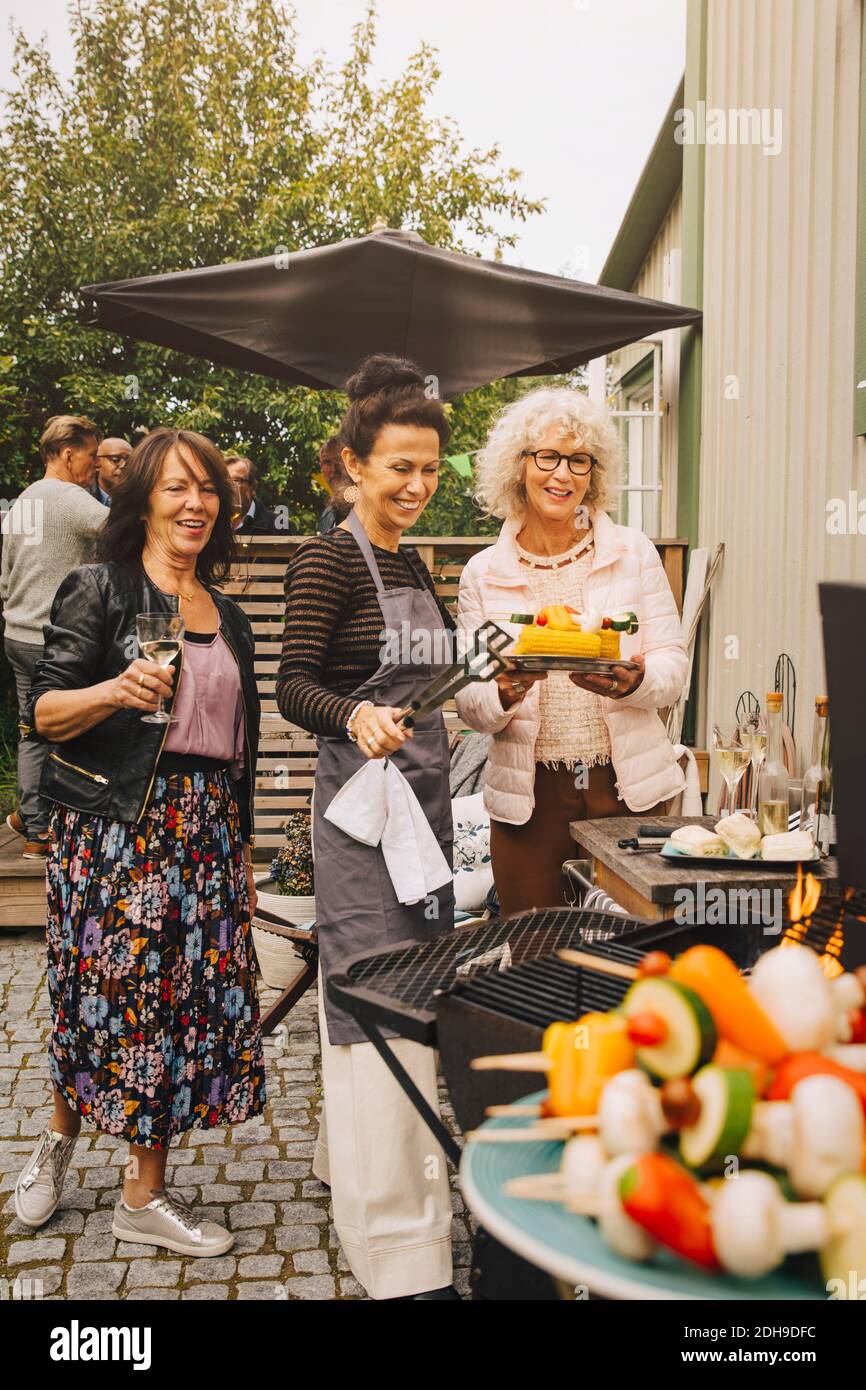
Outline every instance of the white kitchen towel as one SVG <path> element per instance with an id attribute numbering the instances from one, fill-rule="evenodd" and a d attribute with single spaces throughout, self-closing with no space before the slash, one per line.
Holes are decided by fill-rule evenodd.
<path id="1" fill-rule="evenodd" d="M 704 814 L 700 784 L 700 774 L 692 749 L 682 744 L 674 744 L 674 751 L 678 762 L 682 763 L 684 757 L 686 762 L 685 772 L 686 780 L 686 785 L 680 796 L 680 804 L 677 810 L 671 809 L 670 813 L 688 817 L 695 816 L 700 816 Z"/>
<path id="2" fill-rule="evenodd" d="M 452 870 L 407 779 L 389 759 L 372 759 L 352 777 L 334 796 L 324 816 L 351 837 L 371 846 L 381 845 L 384 858 L 398 901 L 406 905 L 420 901 L 452 880 Z"/>

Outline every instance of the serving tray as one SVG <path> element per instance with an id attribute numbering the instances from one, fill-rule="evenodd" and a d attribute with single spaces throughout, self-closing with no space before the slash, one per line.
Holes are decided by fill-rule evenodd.
<path id="1" fill-rule="evenodd" d="M 585 674 L 613 674 L 615 667 L 630 670 L 640 669 L 638 663 L 624 659 L 591 658 L 567 655 L 549 654 L 506 654 L 508 661 L 514 664 L 518 671 L 530 674 L 551 671 L 564 671 Z"/>

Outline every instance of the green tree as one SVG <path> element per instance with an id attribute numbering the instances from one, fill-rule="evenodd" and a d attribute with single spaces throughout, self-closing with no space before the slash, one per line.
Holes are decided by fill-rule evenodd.
<path id="1" fill-rule="evenodd" d="M 76 317 L 81 284 L 139 276 L 299 249 L 365 233 L 377 217 L 416 230 L 432 243 L 499 256 L 514 239 L 497 230 L 504 214 L 521 221 L 541 208 L 519 190 L 519 172 L 503 166 L 499 148 L 467 149 L 453 121 L 432 118 L 427 101 L 440 75 L 434 52 L 423 44 L 393 81 L 374 83 L 375 9 L 354 29 L 351 53 L 343 68 L 298 60 L 294 11 L 280 0 L 94 0 L 68 9 L 76 59 L 70 80 L 59 79 L 46 44 L 31 45 L 19 31 L 0 146 L 0 463 L 6 487 L 27 482 L 43 421 L 51 414 L 68 411 L 91 414 L 108 432 L 133 437 L 157 423 L 184 425 L 210 434 L 223 448 L 248 450 L 260 464 L 268 497 L 286 503 L 298 529 L 310 528 L 322 503 L 312 484 L 318 445 L 331 433 L 344 403 L 341 394 L 290 387 L 86 327 Z M 454 452 L 477 448 L 493 408 L 520 388 L 507 382 L 464 397 L 453 406 Z M 427 524 L 443 530 L 478 528 L 466 481 L 447 469 L 441 496 Z"/>

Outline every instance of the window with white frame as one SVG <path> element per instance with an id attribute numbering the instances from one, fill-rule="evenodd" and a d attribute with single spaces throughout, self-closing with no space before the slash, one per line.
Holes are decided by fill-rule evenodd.
<path id="1" fill-rule="evenodd" d="M 662 462 L 664 407 L 661 391 L 662 381 L 662 344 L 660 340 L 644 340 L 634 347 L 643 349 L 635 361 L 633 348 L 628 363 L 621 361 L 619 374 L 607 383 L 607 398 L 611 405 L 610 413 L 620 430 L 622 445 L 622 473 L 612 488 L 611 515 L 621 524 L 637 527 L 653 538 L 660 537 L 662 510 Z"/>

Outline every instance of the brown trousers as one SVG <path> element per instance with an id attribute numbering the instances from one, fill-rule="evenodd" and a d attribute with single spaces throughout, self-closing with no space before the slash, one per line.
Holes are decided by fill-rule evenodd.
<path id="1" fill-rule="evenodd" d="M 569 830 L 571 821 L 633 814 L 645 817 L 665 815 L 667 802 L 662 802 L 644 812 L 632 813 L 616 793 L 614 767 L 609 763 L 589 768 L 588 785 L 583 791 L 575 788 L 575 773 L 563 767 L 551 768 L 539 763 L 536 767 L 534 809 L 529 821 L 522 825 L 515 825 L 491 819 L 491 859 L 502 917 L 538 908 L 563 906 L 567 900 L 567 881 L 561 870 L 562 862 L 576 856 L 577 848 Z"/>

